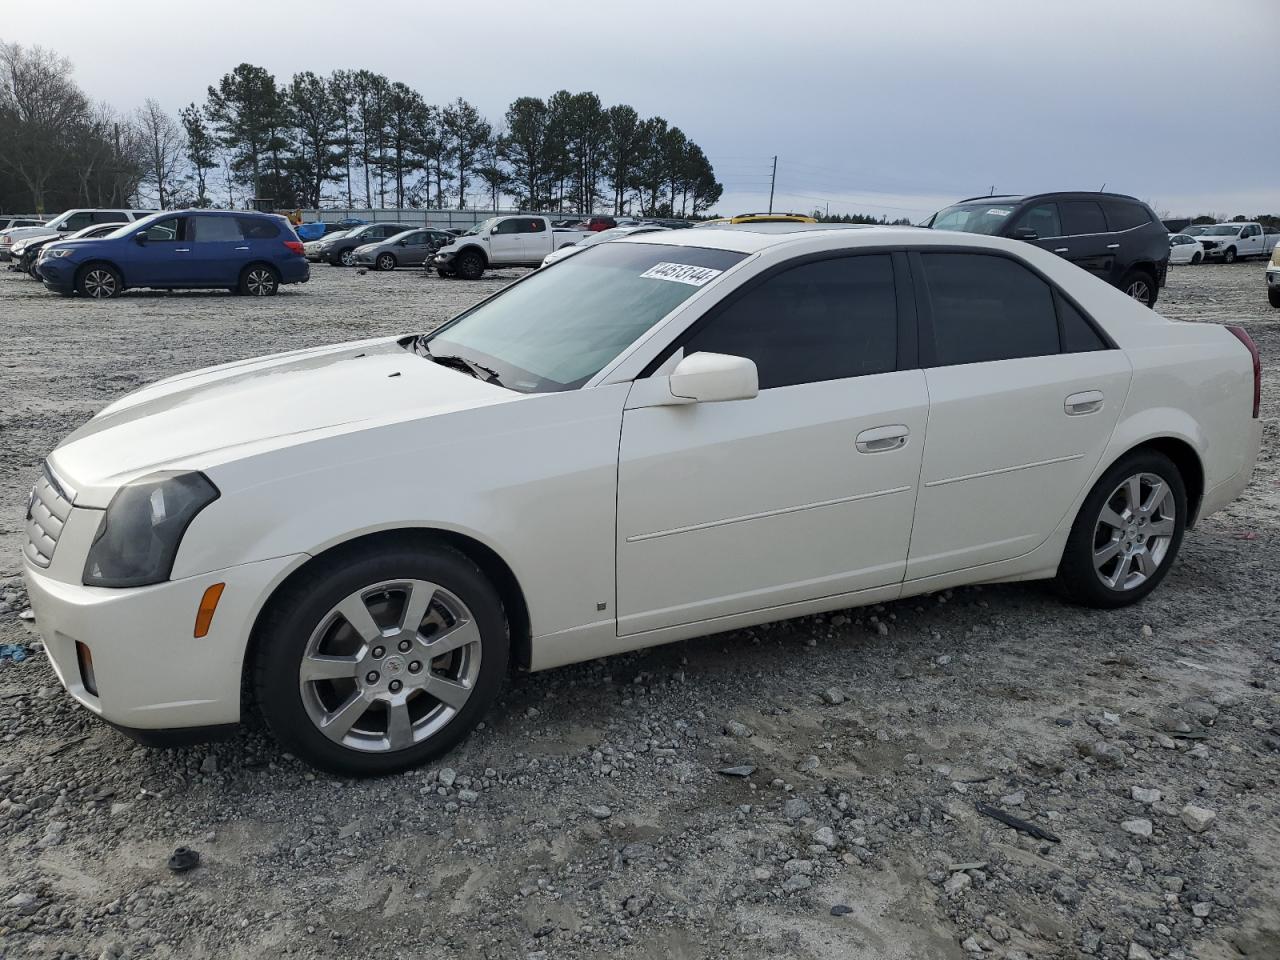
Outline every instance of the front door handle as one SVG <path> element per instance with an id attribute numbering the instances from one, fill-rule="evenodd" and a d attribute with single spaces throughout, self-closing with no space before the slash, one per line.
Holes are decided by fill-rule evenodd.
<path id="1" fill-rule="evenodd" d="M 868 453 L 886 452 L 899 449 L 906 445 L 909 435 L 909 427 L 900 424 L 883 426 L 862 431 L 856 436 L 855 443 L 856 448 L 859 452 Z"/>
<path id="2" fill-rule="evenodd" d="M 1065 399 L 1064 407 L 1066 414 L 1070 416 L 1077 416 L 1095 413 L 1101 410 L 1104 404 L 1104 396 L 1102 392 L 1097 390 L 1091 390 L 1070 395 Z"/>
<path id="3" fill-rule="evenodd" d="M 248 251 L 250 248 L 247 246 L 239 246 L 234 248 L 235 251 Z"/>
<path id="4" fill-rule="evenodd" d="M 1118 243 L 1107 244 L 1106 248 L 1110 250 L 1118 249 L 1121 244 Z"/>
<path id="5" fill-rule="evenodd" d="M 1061 248 L 1056 248 L 1052 251 L 1056 254 L 1063 254 L 1069 252 L 1069 248 L 1065 247 L 1059 247 Z"/>
<path id="6" fill-rule="evenodd" d="M 191 252 L 189 248 L 175 248 L 174 252 L 178 252 L 182 253 Z"/>

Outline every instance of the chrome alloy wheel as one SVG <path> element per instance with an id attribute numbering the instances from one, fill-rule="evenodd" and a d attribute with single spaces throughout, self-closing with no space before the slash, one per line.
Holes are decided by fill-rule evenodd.
<path id="1" fill-rule="evenodd" d="M 248 293 L 253 296 L 269 296 L 274 290 L 276 285 L 275 276 L 266 268 L 258 267 L 250 270 L 245 277 L 245 287 Z"/>
<path id="2" fill-rule="evenodd" d="M 1133 590 L 1154 575 L 1167 556 L 1176 528 L 1176 501 L 1171 486 L 1158 475 L 1144 472 L 1127 478 L 1112 493 L 1105 502 L 1095 527 L 1093 541 L 1093 566 L 1102 583 L 1110 589 L 1120 591 Z"/>
<path id="3" fill-rule="evenodd" d="M 1148 304 L 1150 300 L 1150 287 L 1147 281 L 1143 279 L 1136 279 L 1128 285 L 1125 291 L 1130 297 L 1144 304 Z"/>
<path id="4" fill-rule="evenodd" d="M 118 291 L 117 279 L 112 271 L 100 268 L 96 268 L 86 272 L 83 283 L 85 292 L 90 298 L 109 298 L 114 296 Z"/>
<path id="5" fill-rule="evenodd" d="M 339 260 L 342 265 L 347 267 L 354 266 L 356 262 L 356 258 L 353 248 L 342 252 L 339 257 Z"/>
<path id="6" fill-rule="evenodd" d="M 436 584 L 418 580 L 380 582 L 347 596 L 323 617 L 309 639 L 299 667 L 300 694 L 309 719 L 329 740 L 361 752 L 387 752 L 405 749 L 430 738 L 454 718 L 470 698 L 479 676 L 482 645 L 480 632 L 469 609 L 460 598 Z"/>

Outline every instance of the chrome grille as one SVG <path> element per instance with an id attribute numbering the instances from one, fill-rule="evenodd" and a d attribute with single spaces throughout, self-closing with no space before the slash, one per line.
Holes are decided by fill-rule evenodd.
<path id="1" fill-rule="evenodd" d="M 46 464 L 30 495 L 26 515 L 27 542 L 24 548 L 25 555 L 35 565 L 44 568 L 49 566 L 65 522 L 71 511 L 74 494 L 59 483 Z"/>

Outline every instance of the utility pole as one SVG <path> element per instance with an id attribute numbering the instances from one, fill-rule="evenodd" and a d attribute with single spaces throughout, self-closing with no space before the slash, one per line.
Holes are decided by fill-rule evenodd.
<path id="1" fill-rule="evenodd" d="M 774 188 L 776 180 L 777 155 L 774 155 L 772 165 L 771 181 L 769 203 L 768 213 L 771 215 L 772 211 L 774 192 Z"/>

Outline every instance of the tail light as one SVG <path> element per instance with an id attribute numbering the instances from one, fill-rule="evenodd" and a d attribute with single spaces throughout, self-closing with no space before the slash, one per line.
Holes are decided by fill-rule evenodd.
<path id="1" fill-rule="evenodd" d="M 295 254 L 300 255 L 304 255 L 304 246 L 302 242 L 295 240 L 284 241 L 285 247 Z"/>
<path id="2" fill-rule="evenodd" d="M 1242 327 L 1234 325 L 1227 325 L 1226 329 L 1240 341 L 1250 353 L 1252 359 L 1253 375 L 1253 394 L 1252 417 L 1256 420 L 1260 415 L 1261 379 L 1261 364 L 1259 351 L 1256 345 L 1249 335 Z"/>

